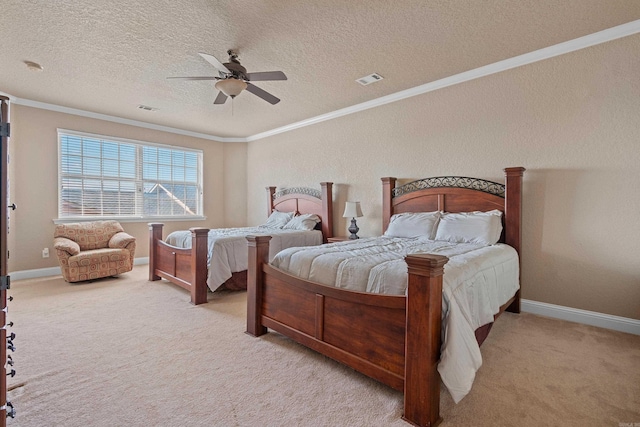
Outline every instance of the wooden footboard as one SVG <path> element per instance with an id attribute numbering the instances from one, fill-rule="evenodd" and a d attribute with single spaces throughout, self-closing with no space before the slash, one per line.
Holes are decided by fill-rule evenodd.
<path id="1" fill-rule="evenodd" d="M 449 259 L 443 256 L 423 254 L 407 256 L 409 277 L 407 297 L 370 294 L 347 291 L 304 281 L 272 267 L 268 264 L 269 236 L 250 236 L 247 303 L 247 333 L 254 336 L 265 334 L 269 328 L 404 393 L 404 420 L 418 426 L 433 426 L 439 419 L 440 378 L 437 369 L 440 347 L 440 341 L 443 267 Z"/>
<path id="2" fill-rule="evenodd" d="M 150 232 L 149 255 L 149 280 L 154 281 L 163 278 L 189 291 L 192 304 L 197 305 L 207 302 L 208 287 L 207 283 L 208 271 L 207 265 L 208 259 L 208 228 L 191 228 L 192 242 L 192 249 L 186 249 L 173 246 L 164 242 L 162 235 L 163 223 L 149 223 Z M 218 288 L 232 291 L 246 290 L 246 284 L 247 270 L 232 273 L 231 277 Z"/>
<path id="3" fill-rule="evenodd" d="M 203 228 L 190 228 L 192 239 L 192 249 L 177 248 L 164 242 L 162 236 L 163 223 L 149 223 L 150 232 L 149 253 L 149 280 L 154 281 L 163 278 L 189 291 L 191 296 L 191 303 L 197 305 L 207 302 L 207 263 L 208 249 L 207 242 L 209 229 Z"/>

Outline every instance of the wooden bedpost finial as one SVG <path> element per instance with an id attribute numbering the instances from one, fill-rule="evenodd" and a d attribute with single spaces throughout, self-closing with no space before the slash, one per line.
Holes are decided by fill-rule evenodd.
<path id="1" fill-rule="evenodd" d="M 333 182 L 321 182 L 322 193 L 322 203 L 323 209 L 322 226 L 324 241 L 325 244 L 328 238 L 333 237 L 333 195 L 332 190 Z"/>
<path id="2" fill-rule="evenodd" d="M 515 248 L 520 254 L 521 228 L 521 214 L 522 208 L 521 204 L 522 196 L 522 179 L 525 169 L 524 167 L 512 167 L 503 169 L 506 177 L 505 212 L 505 222 L 507 226 L 505 230 L 505 243 Z"/>
<path id="3" fill-rule="evenodd" d="M 268 198 L 268 210 L 267 217 L 269 217 L 273 211 L 274 208 L 273 203 L 274 199 L 274 195 L 276 191 L 276 187 L 274 186 L 267 186 L 266 189 L 268 195 L 267 200 Z"/>
<path id="4" fill-rule="evenodd" d="M 392 192 L 395 187 L 397 178 L 393 177 L 384 177 L 381 178 L 383 185 L 383 207 L 382 205 L 383 210 L 382 221 L 383 219 L 382 228 L 382 234 L 387 230 L 389 224 L 389 220 L 393 213 L 393 207 L 392 203 L 393 197 Z"/>

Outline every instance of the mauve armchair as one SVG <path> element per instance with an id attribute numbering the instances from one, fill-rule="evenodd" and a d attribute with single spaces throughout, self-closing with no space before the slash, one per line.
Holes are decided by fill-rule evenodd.
<path id="1" fill-rule="evenodd" d="M 132 270 L 136 243 L 136 239 L 125 232 L 121 225 L 117 221 L 108 220 L 106 221 L 97 221 L 60 224 L 56 225 L 54 236 L 54 248 L 58 257 L 63 277 L 67 282 L 77 282 L 118 275 Z"/>

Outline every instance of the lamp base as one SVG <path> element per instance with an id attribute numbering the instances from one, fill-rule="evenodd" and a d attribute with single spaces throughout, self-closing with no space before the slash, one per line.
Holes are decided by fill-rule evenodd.
<path id="1" fill-rule="evenodd" d="M 349 226 L 348 230 L 351 234 L 349 237 L 350 240 L 358 239 L 357 233 L 359 230 L 359 228 L 356 223 L 356 219 L 354 218 L 352 218 L 350 228 Z"/>

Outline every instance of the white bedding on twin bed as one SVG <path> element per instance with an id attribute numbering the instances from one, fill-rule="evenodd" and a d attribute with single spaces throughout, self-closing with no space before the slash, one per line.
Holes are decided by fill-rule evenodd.
<path id="1" fill-rule="evenodd" d="M 519 288 L 519 265 L 517 252 L 510 246 L 503 244 L 488 246 L 465 243 L 452 243 L 421 238 L 402 238 L 381 236 L 325 245 L 313 248 L 288 248 L 279 252 L 271 262 L 273 266 L 305 279 L 354 291 L 404 295 L 407 287 L 407 266 L 403 259 L 407 254 L 426 253 L 448 256 L 450 261 L 444 266 L 443 289 L 443 341 L 438 372 L 456 403 L 470 391 L 476 372 L 482 364 L 482 357 L 474 333 L 477 328 L 491 322 L 501 306 L 513 296 Z"/>
<path id="2" fill-rule="evenodd" d="M 322 232 L 318 230 L 307 231 L 274 229 L 259 226 L 253 227 L 211 229 L 208 234 L 208 270 L 207 285 L 213 292 L 235 273 L 248 269 L 248 248 L 246 236 L 253 235 L 271 235 L 269 256 L 270 260 L 281 250 L 294 246 L 300 247 L 323 244 Z M 187 230 L 181 230 L 170 233 L 165 240 L 170 245 L 182 248 L 191 248 L 192 241 L 191 232 Z"/>

